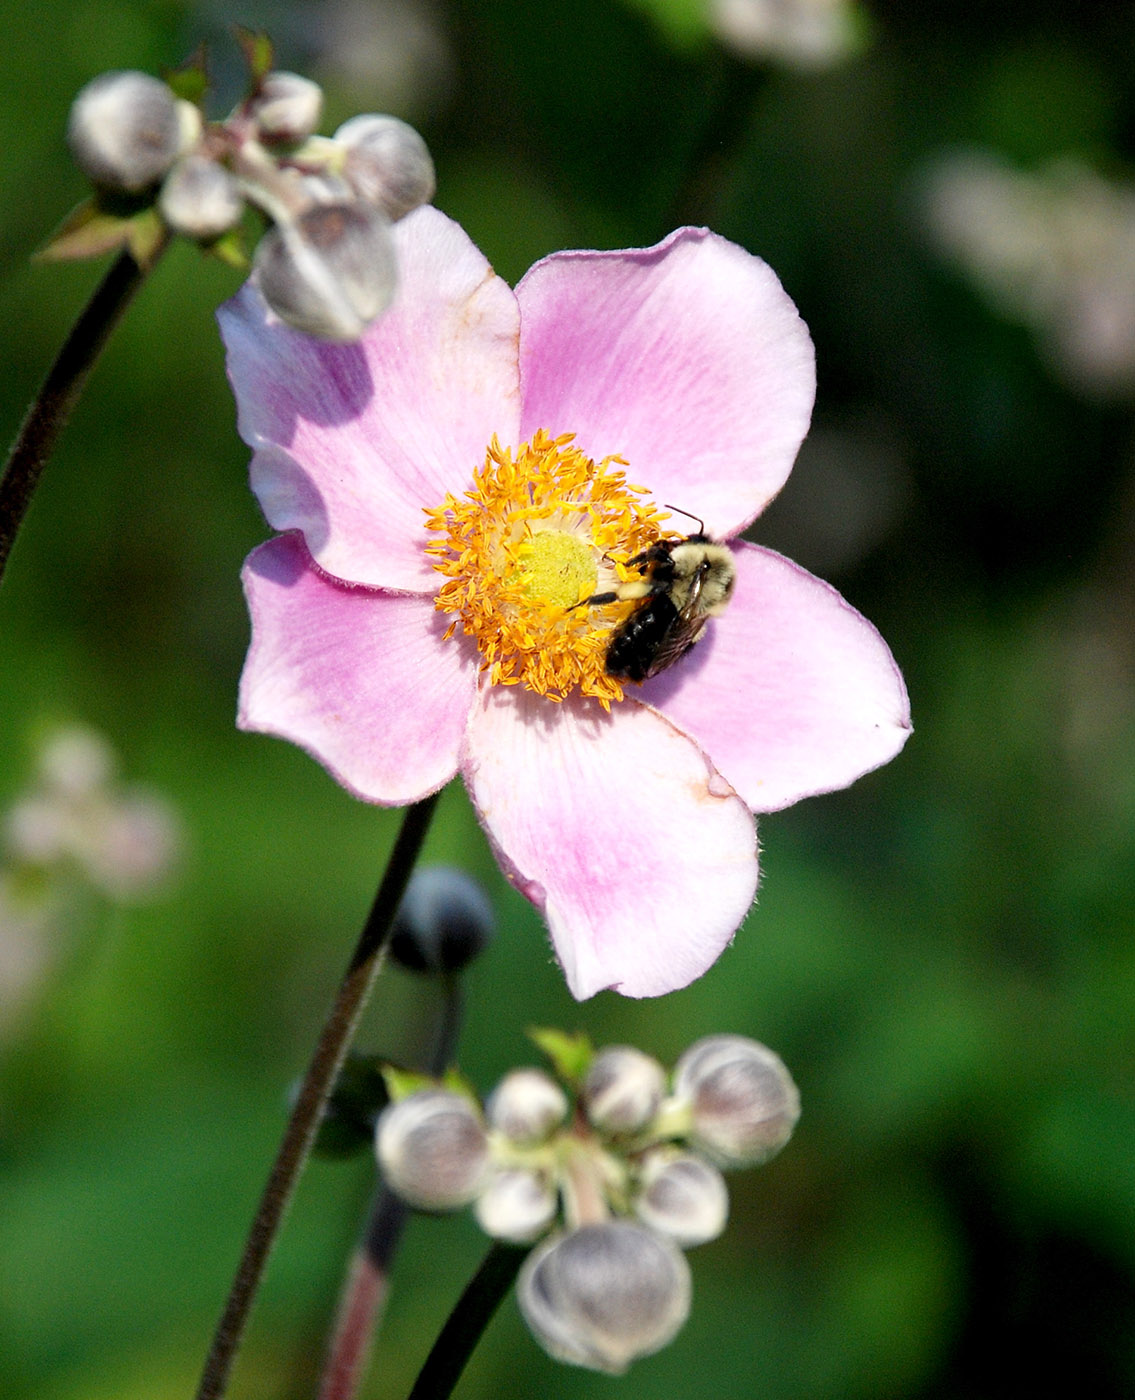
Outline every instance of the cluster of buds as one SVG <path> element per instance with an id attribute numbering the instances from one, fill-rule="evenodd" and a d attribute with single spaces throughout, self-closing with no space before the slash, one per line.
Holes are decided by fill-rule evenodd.
<path id="1" fill-rule="evenodd" d="M 533 1037 L 552 1059 L 558 1077 L 532 1067 L 513 1070 L 497 1086 L 482 1106 L 459 1078 L 433 1084 L 392 1071 L 388 1077 L 392 1103 L 377 1121 L 377 1156 L 388 1186 L 419 1210 L 442 1211 L 472 1204 L 477 1221 L 491 1237 L 516 1244 L 535 1244 L 520 1273 L 517 1299 L 536 1340 L 555 1358 L 615 1374 L 669 1342 L 687 1319 L 690 1305 L 690 1274 L 682 1250 L 716 1238 L 726 1226 L 729 1199 L 721 1170 L 764 1163 L 785 1145 L 799 1116 L 799 1094 L 782 1061 L 766 1047 L 739 1035 L 716 1035 L 698 1041 L 682 1055 L 670 1076 L 655 1059 L 627 1045 L 593 1051 L 585 1040 L 543 1030 Z"/>
<path id="2" fill-rule="evenodd" d="M 271 47 L 255 36 L 243 36 L 251 72 L 250 91 L 223 121 L 207 121 L 200 108 L 207 81 L 198 63 L 170 75 L 168 83 L 134 70 L 103 73 L 80 91 L 71 109 L 67 139 L 75 161 L 96 187 L 96 198 L 72 217 L 45 251 L 49 257 L 80 257 L 126 244 L 137 257 L 145 242 L 138 230 L 172 230 L 235 262 L 243 257 L 238 234 L 247 204 L 257 208 L 271 224 L 254 252 L 253 274 L 268 304 L 287 324 L 324 339 L 352 342 L 387 307 L 395 291 L 396 263 L 390 224 L 433 197 L 436 173 L 424 140 L 413 128 L 393 116 L 368 114 L 350 118 L 330 138 L 317 135 L 324 98 L 318 85 L 301 75 L 271 69 Z"/>

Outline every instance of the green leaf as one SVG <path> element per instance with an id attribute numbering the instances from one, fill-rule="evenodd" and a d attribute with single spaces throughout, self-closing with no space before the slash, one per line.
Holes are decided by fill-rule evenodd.
<path id="1" fill-rule="evenodd" d="M 267 73 L 273 68 L 274 54 L 272 42 L 266 32 L 254 31 L 243 26 L 237 25 L 235 31 L 237 41 L 244 53 L 249 70 L 252 91 L 256 92 Z"/>
<path id="2" fill-rule="evenodd" d="M 554 1028 L 530 1028 L 527 1033 L 530 1039 L 547 1055 L 558 1075 L 568 1084 L 579 1084 L 585 1077 L 594 1056 L 594 1047 L 586 1033 L 581 1032 L 573 1035 Z"/>
<path id="3" fill-rule="evenodd" d="M 209 88 L 209 81 L 207 63 L 207 46 L 202 42 L 193 53 L 180 65 L 176 68 L 164 71 L 161 76 L 177 97 L 201 107 Z"/>
<path id="4" fill-rule="evenodd" d="M 370 1055 L 350 1054 L 340 1072 L 321 1119 L 314 1147 L 315 1154 L 325 1158 L 342 1159 L 373 1147 L 376 1118 L 390 1100 L 378 1058 Z"/>

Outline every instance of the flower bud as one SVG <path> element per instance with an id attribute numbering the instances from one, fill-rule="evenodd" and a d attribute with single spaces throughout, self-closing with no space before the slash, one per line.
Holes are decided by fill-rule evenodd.
<path id="1" fill-rule="evenodd" d="M 229 170 L 203 155 L 192 153 L 177 161 L 164 182 L 159 200 L 160 211 L 166 223 L 174 230 L 192 239 L 208 241 L 219 237 L 237 224 L 243 212 L 244 202 L 238 183 Z"/>
<path id="2" fill-rule="evenodd" d="M 322 116 L 323 94 L 319 85 L 304 76 L 284 71 L 273 71 L 264 77 L 248 109 L 255 122 L 260 137 L 265 143 L 298 144 L 315 132 Z"/>
<path id="3" fill-rule="evenodd" d="M 395 255 L 387 221 L 378 211 L 363 203 L 334 203 L 309 207 L 292 221 L 272 228 L 261 239 L 254 258 L 254 274 L 264 298 L 281 319 L 301 331 L 330 341 L 354 342 L 389 304 L 396 285 Z"/>
<path id="4" fill-rule="evenodd" d="M 568 1100 L 562 1089 L 547 1074 L 535 1069 L 517 1069 L 504 1076 L 486 1102 L 486 1115 L 490 1126 L 512 1141 L 521 1144 L 533 1144 L 543 1141 L 563 1122 L 568 1110 Z"/>
<path id="5" fill-rule="evenodd" d="M 474 1104 L 458 1093 L 441 1089 L 424 1089 L 385 1109 L 378 1120 L 376 1139 L 377 1155 L 388 1186 L 410 1204 L 426 1210 L 448 1210 L 471 1202 L 482 1188 L 488 1167 L 488 1147 L 484 1127 Z"/>
<path id="6" fill-rule="evenodd" d="M 545 1232 L 555 1217 L 558 1196 L 542 1173 L 518 1169 L 502 1169 L 492 1174 L 487 1185 L 477 1199 L 474 1209 L 475 1216 L 482 1229 L 490 1236 L 516 1243 L 529 1243 Z"/>
<path id="7" fill-rule="evenodd" d="M 410 971 L 429 973 L 450 973 L 460 971 L 484 950 L 493 935 L 494 911 L 480 885 L 460 869 L 446 866 L 420 867 L 411 878 L 395 919 L 390 946 L 391 956 Z"/>
<path id="8" fill-rule="evenodd" d="M 687 1049 L 674 1069 L 674 1095 L 688 1102 L 692 1120 L 691 1142 L 722 1166 L 756 1165 L 769 1159 L 786 1144 L 800 1115 L 799 1093 L 782 1060 L 764 1045 L 740 1036 L 721 1035 L 704 1038 Z"/>
<path id="9" fill-rule="evenodd" d="M 110 190 L 136 193 L 156 183 L 170 167 L 181 149 L 182 128 L 176 98 L 168 85 L 144 73 L 130 70 L 105 72 L 88 83 L 74 99 L 68 120 L 67 139 L 74 161 L 92 182 Z"/>
<path id="10" fill-rule="evenodd" d="M 614 1046 L 601 1049 L 592 1061 L 583 1088 L 582 1099 L 589 1121 L 601 1131 L 617 1134 L 634 1133 L 646 1127 L 657 1116 L 665 1090 L 665 1073 L 658 1062 L 635 1048 L 627 1046 Z"/>
<path id="11" fill-rule="evenodd" d="M 687 1318 L 690 1305 L 690 1274 L 684 1257 L 672 1242 L 638 1224 L 626 1221 L 606 1221 L 553 1237 L 535 1249 L 526 1261 L 518 1280 L 518 1301 L 525 1320 L 541 1345 L 555 1358 L 617 1375 L 635 1358 L 655 1352 L 672 1339 Z"/>
<path id="12" fill-rule="evenodd" d="M 726 1224 L 729 1206 L 727 1188 L 720 1172 L 703 1158 L 690 1154 L 674 1154 L 662 1151 L 650 1154 L 643 1165 L 639 1192 L 634 1203 L 635 1212 L 645 1224 L 671 1238 L 681 1247 L 688 1248 L 708 1241 L 720 1235 Z"/>
<path id="13" fill-rule="evenodd" d="M 347 149 L 343 174 L 361 198 L 383 210 L 392 221 L 396 221 L 415 208 L 431 200 L 436 190 L 435 168 L 426 143 L 415 129 L 397 118 L 386 115 L 364 114 L 350 119 L 337 130 L 333 139 Z"/>

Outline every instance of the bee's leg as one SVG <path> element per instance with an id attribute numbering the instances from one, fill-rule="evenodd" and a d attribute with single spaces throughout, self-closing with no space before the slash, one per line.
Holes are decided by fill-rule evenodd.
<path id="1" fill-rule="evenodd" d="M 582 606 L 602 606 L 619 601 L 619 595 L 617 591 L 611 591 L 592 595 L 577 602 L 569 607 L 568 611 Z"/>

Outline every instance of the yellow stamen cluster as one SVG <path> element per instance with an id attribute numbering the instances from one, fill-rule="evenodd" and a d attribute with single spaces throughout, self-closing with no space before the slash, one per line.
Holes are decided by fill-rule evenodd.
<path id="1" fill-rule="evenodd" d="M 558 702 L 577 689 L 605 706 L 623 698 L 623 685 L 606 673 L 605 658 L 611 633 L 635 604 L 618 602 L 598 609 L 575 606 L 598 591 L 606 591 L 634 576 L 625 563 L 659 538 L 662 515 L 642 502 L 644 488 L 627 483 L 623 460 L 612 456 L 597 464 L 572 445 L 574 433 L 553 438 L 542 429 L 517 449 L 502 448 L 495 436 L 464 497 L 449 495 L 439 508 L 427 511 L 428 528 L 442 536 L 425 547 L 435 566 L 446 578 L 434 602 L 438 610 L 456 615 L 445 636 L 452 636 L 458 625 L 475 640 L 483 658 L 482 667 L 494 684 L 520 685 Z"/>

